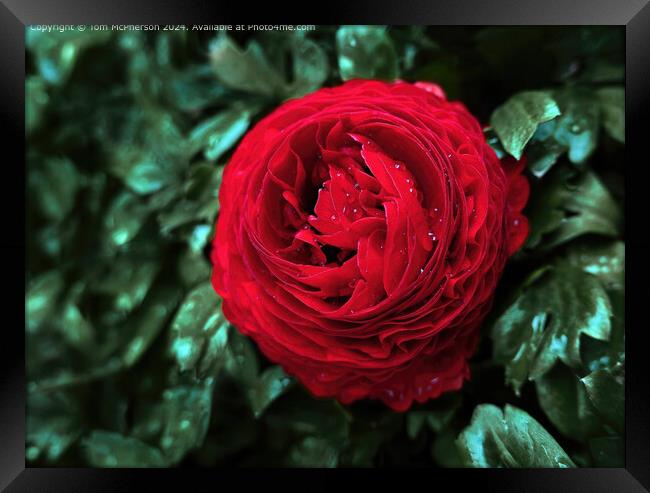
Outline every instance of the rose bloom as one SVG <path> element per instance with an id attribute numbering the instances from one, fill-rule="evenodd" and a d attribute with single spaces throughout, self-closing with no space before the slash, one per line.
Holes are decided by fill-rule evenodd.
<path id="1" fill-rule="evenodd" d="M 344 404 L 366 397 L 380 399 L 397 412 L 407 410 L 414 400 L 423 402 L 460 387 L 469 376 L 468 360 L 478 344 L 480 324 L 490 308 L 495 287 L 508 257 L 521 246 L 528 232 L 527 219 L 520 213 L 530 192 L 527 180 L 520 174 L 524 163 L 499 159 L 486 142 L 480 124 L 461 103 L 447 101 L 439 85 L 355 80 L 286 102 L 257 124 L 245 137 L 225 168 L 219 196 L 220 210 L 212 252 L 214 288 L 223 299 L 223 313 L 242 333 L 251 337 L 268 358 L 299 379 L 315 396 L 334 396 Z"/>

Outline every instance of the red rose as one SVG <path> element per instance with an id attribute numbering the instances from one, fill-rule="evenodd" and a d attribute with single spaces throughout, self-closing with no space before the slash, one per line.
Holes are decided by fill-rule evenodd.
<path id="1" fill-rule="evenodd" d="M 528 232 L 527 220 L 520 213 L 528 197 L 528 182 L 520 173 L 524 163 L 500 162 L 484 138 L 481 126 L 460 102 L 448 102 L 440 88 L 433 84 L 388 83 L 356 80 L 285 103 L 248 132 L 225 169 L 219 197 L 221 206 L 213 248 L 213 286 L 223 298 L 224 315 L 243 333 L 253 338 L 264 354 L 302 382 L 316 396 L 334 396 L 345 404 L 366 397 L 381 399 L 394 410 L 405 411 L 414 400 L 421 402 L 458 387 L 470 376 L 467 360 L 477 345 L 480 324 L 489 309 L 493 293 L 508 256 L 520 247 Z"/>

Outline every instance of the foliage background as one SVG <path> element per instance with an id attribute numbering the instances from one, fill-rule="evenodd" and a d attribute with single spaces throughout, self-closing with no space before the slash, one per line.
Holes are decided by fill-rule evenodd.
<path id="1" fill-rule="evenodd" d="M 623 465 L 624 297 L 624 234 L 621 208 L 624 201 L 624 33 L 619 27 L 452 27 L 318 26 L 314 31 L 232 31 L 226 35 L 208 31 L 26 31 L 26 142 L 27 177 L 26 356 L 28 385 L 26 461 L 36 466 L 404 466 L 408 465 L 537 467 L 616 466 Z M 398 414 L 371 400 L 349 406 L 313 398 L 225 321 L 210 283 L 209 246 L 218 209 L 217 195 L 223 166 L 245 130 L 283 101 L 354 77 L 435 81 L 443 86 L 450 99 L 461 99 L 486 126 L 486 137 L 498 153 L 527 154 L 532 193 L 526 212 L 533 228 L 525 249 L 508 264 L 472 368 L 473 378 L 461 390 Z"/>

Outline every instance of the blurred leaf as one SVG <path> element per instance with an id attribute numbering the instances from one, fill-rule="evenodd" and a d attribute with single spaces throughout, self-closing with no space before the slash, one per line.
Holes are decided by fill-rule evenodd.
<path id="1" fill-rule="evenodd" d="M 273 96 L 281 92 L 284 83 L 281 77 L 268 62 L 260 45 L 254 41 L 249 42 L 245 51 L 240 49 L 230 37 L 223 33 L 218 36 L 210 45 L 210 61 L 217 78 L 226 86 L 237 90 L 255 93 L 266 96 Z"/>
<path id="2" fill-rule="evenodd" d="M 623 468 L 625 465 L 625 442 L 623 436 L 607 436 L 594 438 L 589 441 L 589 447 L 594 460 L 594 467 L 618 467 Z"/>
<path id="3" fill-rule="evenodd" d="M 389 441 L 401 431 L 403 420 L 401 415 L 388 410 L 379 414 L 379 416 L 367 417 L 357 417 L 350 422 L 349 445 L 343 452 L 340 458 L 342 466 L 359 467 L 370 467 L 374 465 L 373 460 L 381 446 Z"/>
<path id="4" fill-rule="evenodd" d="M 525 247 L 547 250 L 587 233 L 592 233 L 612 237 L 617 236 L 621 219 L 620 209 L 600 180 L 592 172 L 585 172 L 577 175 L 572 171 L 565 168 L 556 167 L 538 187 L 533 187 L 534 191 L 526 210 L 531 225 L 530 234 Z"/>
<path id="5" fill-rule="evenodd" d="M 290 465 L 294 467 L 327 468 L 333 468 L 337 466 L 338 462 L 338 450 L 329 443 L 326 439 L 312 436 L 308 436 L 297 442 L 291 449 L 288 460 Z"/>
<path id="6" fill-rule="evenodd" d="M 163 395 L 163 406 L 164 424 L 160 441 L 162 450 L 169 463 L 176 464 L 185 456 L 188 451 L 200 446 L 203 442 L 209 426 L 212 404 L 212 396 L 214 379 L 208 376 L 203 382 L 191 387 L 185 386 L 166 390 Z"/>
<path id="7" fill-rule="evenodd" d="M 45 113 L 49 100 L 46 83 L 41 77 L 33 76 L 27 76 L 25 84 L 25 123 L 26 133 L 30 134 L 40 126 L 43 115 Z"/>
<path id="8" fill-rule="evenodd" d="M 625 376 L 624 365 L 619 363 L 611 369 L 607 368 L 598 370 L 588 375 L 581 379 L 588 395 L 600 415 L 620 433 L 624 431 L 625 411 L 624 400 L 625 390 L 624 386 Z"/>
<path id="9" fill-rule="evenodd" d="M 86 289 L 82 282 L 76 282 L 70 289 L 65 301 L 62 305 L 61 314 L 57 317 L 59 329 L 62 333 L 68 344 L 82 351 L 92 351 L 94 349 L 94 330 L 91 323 L 84 316 L 79 308 L 80 299 Z"/>
<path id="10" fill-rule="evenodd" d="M 249 389 L 249 397 L 254 415 L 257 419 L 261 416 L 266 408 L 276 399 L 286 391 L 294 381 L 286 375 L 280 366 L 274 366 L 267 369 L 262 373 L 254 386 Z"/>
<path id="11" fill-rule="evenodd" d="M 574 464 L 567 454 L 546 430 L 534 419 L 524 411 L 509 405 L 505 405 L 505 413 L 492 404 L 481 404 L 475 409 L 470 426 L 461 433 L 457 441 L 460 454 L 466 466 L 487 468 L 492 467 L 509 467 L 513 468 L 532 467 L 557 467 L 561 468 L 574 467 Z"/>
<path id="12" fill-rule="evenodd" d="M 338 456 L 348 443 L 349 428 L 347 419 L 340 406 L 332 400 L 317 400 L 303 393 L 293 392 L 280 399 L 271 407 L 267 411 L 264 416 L 269 428 L 269 438 L 275 447 L 288 447 L 286 458 L 286 465 L 303 467 L 318 465 L 322 467 L 338 464 Z"/>
<path id="13" fill-rule="evenodd" d="M 625 73 L 625 68 L 623 63 L 613 63 L 601 59 L 597 59 L 587 66 L 579 77 L 580 82 L 593 83 L 609 83 L 613 82 L 624 83 Z"/>
<path id="14" fill-rule="evenodd" d="M 77 402 L 68 395 L 60 393 L 29 393 L 27 397 L 26 416 L 26 459 L 31 462 L 43 457 L 49 463 L 55 463 L 81 435 L 80 411 Z"/>
<path id="15" fill-rule="evenodd" d="M 161 211 L 158 216 L 162 234 L 167 234 L 179 227 L 198 222 L 204 222 L 213 223 L 219 208 L 218 194 L 223 168 L 203 162 L 192 166 L 183 187 L 180 198 L 172 202 L 169 207 Z M 191 245 L 191 235 L 188 241 Z"/>
<path id="16" fill-rule="evenodd" d="M 126 191 L 122 191 L 115 198 L 106 213 L 104 221 L 107 236 L 108 244 L 114 247 L 122 247 L 131 241 L 140 230 L 146 219 L 148 211 L 145 205 L 134 195 Z"/>
<path id="17" fill-rule="evenodd" d="M 561 364 L 557 364 L 554 368 L 536 380 L 536 387 L 539 404 L 546 415 L 563 435 L 583 442 L 587 437 L 594 436 L 602 427 L 601 422 L 597 415 L 593 406 L 590 401 L 580 380 L 569 368 Z"/>
<path id="18" fill-rule="evenodd" d="M 182 171 L 188 167 L 191 153 L 190 145 L 184 138 L 172 115 L 166 111 L 138 108 L 127 113 L 127 121 L 110 146 L 110 171 L 119 177 L 138 195 L 147 195 L 177 182 Z"/>
<path id="19" fill-rule="evenodd" d="M 181 304 L 171 326 L 171 333 L 169 348 L 181 371 L 185 371 L 196 368 L 202 373 L 207 371 L 217 359 L 223 356 L 228 339 L 228 324 L 221 311 L 221 303 L 210 282 L 208 281 L 201 284 L 189 292 Z"/>
<path id="20" fill-rule="evenodd" d="M 89 30 L 82 31 L 77 29 L 67 30 L 55 30 L 49 31 L 33 29 L 30 27 L 25 30 L 25 45 L 27 50 L 33 54 L 39 74 L 47 83 L 54 85 L 62 85 L 69 77 L 81 53 L 91 46 L 103 43 L 109 40 L 113 33 L 109 31 Z"/>
<path id="21" fill-rule="evenodd" d="M 548 271 L 525 289 L 523 294 L 502 314 L 493 327 L 492 336 L 495 360 L 506 367 L 506 380 L 518 393 L 525 380 L 537 380 L 551 369 L 558 359 L 573 369 L 581 366 L 580 350 L 580 335 L 584 334 L 599 340 L 609 340 L 611 324 L 611 306 L 607 294 L 595 276 L 568 266 L 556 266 Z"/>
<path id="22" fill-rule="evenodd" d="M 555 96 L 562 114 L 555 122 L 554 138 L 561 145 L 568 149 L 568 159 L 575 164 L 581 164 L 591 155 L 597 144 L 600 112 L 598 106 L 594 104 L 594 94 L 590 91 L 574 89 L 554 92 Z"/>
<path id="23" fill-rule="evenodd" d="M 159 449 L 153 447 L 135 438 L 127 437 L 117 433 L 98 430 L 92 432 L 83 442 L 84 453 L 87 461 L 93 467 L 128 467 L 132 468 L 157 467 L 165 467 L 165 461 Z"/>
<path id="24" fill-rule="evenodd" d="M 255 383 L 258 377 L 259 369 L 259 363 L 256 351 L 250 339 L 243 335 L 236 329 L 230 332 L 229 343 L 226 349 L 225 358 L 225 365 L 224 369 L 239 383 L 246 389 L 251 388 Z"/>
<path id="25" fill-rule="evenodd" d="M 579 242 L 573 242 L 567 252 L 565 258 L 568 263 L 589 273 L 600 279 L 606 289 L 620 290 L 624 290 L 625 248 L 625 244 L 621 241 L 608 240 L 599 242 L 590 239 L 589 241 Z"/>
<path id="26" fill-rule="evenodd" d="M 149 291 L 160 266 L 154 261 L 150 259 L 145 259 L 130 255 L 120 255 L 109 265 L 105 266 L 107 270 L 101 275 L 102 282 L 93 286 L 94 292 L 111 296 L 113 308 L 117 311 L 129 313 L 140 305 Z"/>
<path id="27" fill-rule="evenodd" d="M 328 59 L 326 54 L 318 44 L 304 37 L 293 37 L 291 45 L 291 51 L 293 58 L 293 83 L 289 84 L 285 90 L 287 94 L 293 97 L 299 97 L 311 92 L 321 87 L 327 78 L 329 69 Z"/>
<path id="28" fill-rule="evenodd" d="M 460 406 L 461 402 L 461 398 L 459 393 L 445 393 L 431 403 L 427 403 L 428 410 L 418 410 L 410 411 L 407 415 L 406 424 L 407 434 L 411 439 L 415 439 L 422 429 L 425 424 L 433 431 L 437 433 L 441 432 L 449 423 Z"/>
<path id="29" fill-rule="evenodd" d="M 178 300 L 178 293 L 174 290 L 159 286 L 146 300 L 142 309 L 136 316 L 129 320 L 128 327 L 133 329 L 129 332 L 130 340 L 123 352 L 122 359 L 126 367 L 130 367 L 138 361 L 151 345 L 157 336 L 163 329 L 171 314 L 173 308 Z"/>
<path id="30" fill-rule="evenodd" d="M 458 468 L 463 467 L 463 463 L 458 451 L 458 447 L 456 445 L 456 434 L 450 427 L 441 431 L 434 439 L 432 446 L 432 455 L 437 465 L 447 468 Z"/>
<path id="31" fill-rule="evenodd" d="M 50 271 L 42 274 L 31 282 L 28 290 L 26 294 L 25 307 L 26 327 L 29 332 L 34 332 L 38 330 L 43 323 L 49 320 L 51 315 L 55 309 L 57 300 L 64 287 L 64 280 L 60 272 L 56 271 Z"/>
<path id="32" fill-rule="evenodd" d="M 516 94 L 493 112 L 490 121 L 491 125 L 503 144 L 504 149 L 517 159 L 521 158 L 524 148 L 540 124 L 548 121 L 560 115 L 560 110 L 550 93 L 541 91 L 527 91 Z"/>
<path id="33" fill-rule="evenodd" d="M 251 109 L 241 105 L 236 105 L 231 108 L 218 113 L 214 116 L 202 122 L 194 128 L 189 136 L 189 143 L 194 152 L 202 150 L 206 160 L 211 161 L 216 161 L 239 140 L 249 127 L 253 112 Z"/>
<path id="34" fill-rule="evenodd" d="M 603 125 L 611 137 L 624 144 L 625 140 L 625 96 L 623 87 L 611 87 L 597 90 L 596 94 L 599 102 L 603 120 Z"/>
<path id="35" fill-rule="evenodd" d="M 382 79 L 392 81 L 398 77 L 398 67 L 396 51 L 385 27 L 377 26 L 342 26 L 336 32 L 336 44 L 339 70 L 342 80 L 348 80 L 357 78 L 368 79 Z"/>
<path id="36" fill-rule="evenodd" d="M 69 159 L 61 158 L 33 159 L 29 160 L 32 167 L 28 176 L 30 194 L 38 204 L 40 210 L 45 217 L 53 221 L 60 221 L 71 212 L 74 205 L 76 194 L 80 186 L 80 177 L 73 163 Z"/>

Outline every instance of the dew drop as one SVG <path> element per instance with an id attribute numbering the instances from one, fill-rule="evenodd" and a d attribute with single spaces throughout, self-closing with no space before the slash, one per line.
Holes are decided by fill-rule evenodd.
<path id="1" fill-rule="evenodd" d="M 400 168 L 400 164 L 399 163 L 395 163 L 394 166 L 397 170 L 398 169 Z"/>
<path id="2" fill-rule="evenodd" d="M 513 222 L 514 226 L 518 226 L 520 224 L 520 220 L 519 219 L 515 219 Z"/>
<path id="3" fill-rule="evenodd" d="M 409 188 L 409 192 L 412 193 L 414 192 L 414 189 L 413 188 Z"/>
<path id="4" fill-rule="evenodd" d="M 332 214 L 330 218 L 332 221 L 335 221 L 337 217 L 336 216 L 335 214 Z"/>

